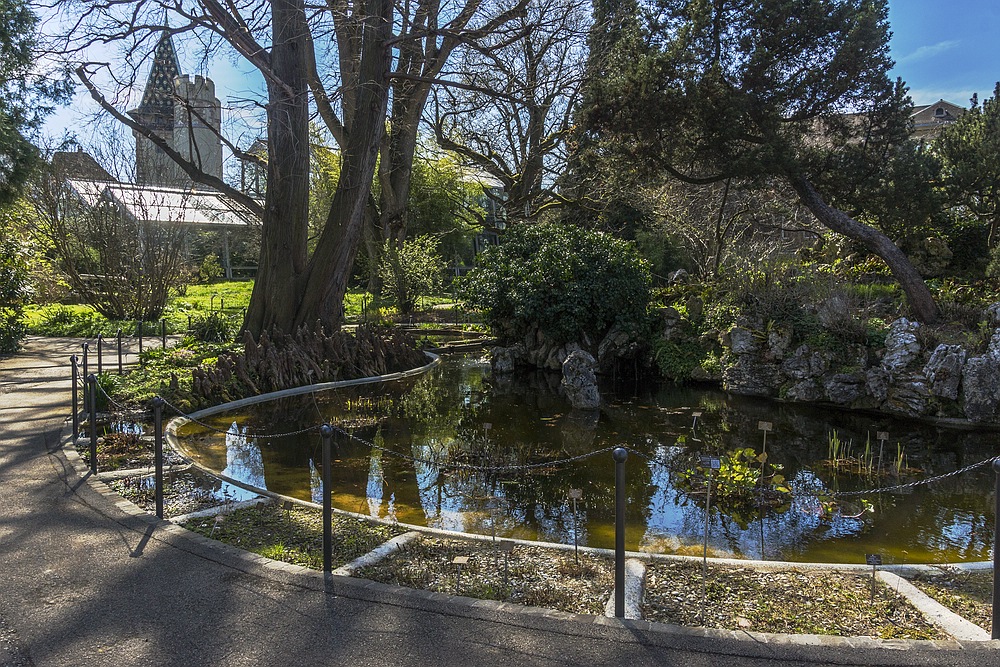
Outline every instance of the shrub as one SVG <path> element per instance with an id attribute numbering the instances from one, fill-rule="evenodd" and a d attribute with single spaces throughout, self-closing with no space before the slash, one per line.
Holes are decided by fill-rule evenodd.
<path id="1" fill-rule="evenodd" d="M 0 227 L 0 353 L 15 352 L 26 332 L 26 327 L 22 320 L 23 308 L 30 294 L 30 278 L 25 250 L 17 239 L 13 238 L 4 227 Z"/>
<path id="2" fill-rule="evenodd" d="M 233 340 L 236 328 L 231 319 L 222 312 L 212 312 L 204 316 L 193 320 L 191 334 L 199 341 L 211 343 L 223 343 Z"/>
<path id="3" fill-rule="evenodd" d="M 413 312 L 418 298 L 432 294 L 441 288 L 444 265 L 438 252 L 438 241 L 429 236 L 425 235 L 404 242 L 398 247 L 391 241 L 386 243 L 379 272 L 384 285 L 383 293 L 394 297 L 399 311 L 405 314 Z"/>
<path id="4" fill-rule="evenodd" d="M 198 269 L 198 281 L 201 283 L 210 283 L 222 276 L 224 272 L 222 266 L 219 262 L 219 258 L 214 254 L 207 254 Z"/>
<path id="5" fill-rule="evenodd" d="M 632 244 L 602 233 L 552 223 L 518 225 L 503 235 L 500 245 L 489 248 L 478 257 L 476 266 L 463 281 L 463 293 L 472 305 L 483 310 L 486 322 L 497 336 L 506 341 L 518 338 L 536 324 L 549 339 L 559 343 L 582 340 L 587 335 L 595 345 L 615 324 L 629 330 L 638 330 L 644 322 L 649 299 L 649 271 Z"/>

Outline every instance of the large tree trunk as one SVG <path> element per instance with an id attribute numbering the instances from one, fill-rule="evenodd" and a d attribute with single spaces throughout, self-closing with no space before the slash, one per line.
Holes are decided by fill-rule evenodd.
<path id="1" fill-rule="evenodd" d="M 387 41 L 390 35 L 392 6 L 390 0 L 367 0 L 359 69 L 360 80 L 355 105 L 346 121 L 347 134 L 342 156 L 342 169 L 327 222 L 310 259 L 307 246 L 307 228 L 309 184 L 308 60 L 306 49 L 311 48 L 303 0 L 272 0 L 272 20 L 275 28 L 270 65 L 281 82 L 269 84 L 268 127 L 269 152 L 268 182 L 262 231 L 261 258 L 245 326 L 255 336 L 272 327 L 287 333 L 302 325 L 320 322 L 331 330 L 339 328 L 342 320 L 342 305 L 358 247 L 387 106 L 386 72 L 391 58 Z"/>
<path id="2" fill-rule="evenodd" d="M 269 81 L 267 114 L 268 136 L 267 188 L 262 226 L 259 266 L 244 326 L 255 336 L 272 327 L 289 332 L 297 312 L 308 260 L 307 229 L 309 186 L 309 120 L 306 49 L 310 46 L 307 40 L 308 28 L 303 0 L 271 0 L 273 39 L 271 50 L 271 67 L 281 82 Z"/>
<path id="3" fill-rule="evenodd" d="M 798 174 L 791 174 L 788 179 L 802 202 L 816 217 L 823 225 L 836 232 L 861 243 L 870 251 L 885 261 L 905 292 L 915 316 L 924 323 L 934 323 L 938 318 L 938 309 L 928 288 L 915 268 L 902 251 L 887 237 L 878 230 L 858 222 L 846 214 L 826 203 L 809 180 Z"/>
<path id="4" fill-rule="evenodd" d="M 377 161 L 378 149 L 383 132 L 388 96 L 386 77 L 391 58 L 388 42 L 391 32 L 392 0 L 367 0 L 360 68 L 356 104 L 346 123 L 348 133 L 342 157 L 341 173 L 326 225 L 311 259 L 301 304 L 291 325 L 311 324 L 317 321 L 332 329 L 339 328 L 342 318 L 342 307 L 365 221 L 365 208 L 368 202 Z"/>

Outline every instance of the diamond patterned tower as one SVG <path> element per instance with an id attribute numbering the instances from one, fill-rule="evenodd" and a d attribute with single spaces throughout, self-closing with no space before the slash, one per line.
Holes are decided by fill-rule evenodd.
<path id="1" fill-rule="evenodd" d="M 152 130 L 183 156 L 207 173 L 222 178 L 222 149 L 218 131 L 221 125 L 221 104 L 215 96 L 214 83 L 209 79 L 197 75 L 192 83 L 188 75 L 181 75 L 179 63 L 170 34 L 164 31 L 154 51 L 153 61 L 140 105 L 127 113 L 134 119 Z M 191 181 L 187 174 L 157 146 L 140 134 L 133 132 L 136 142 L 136 183 L 146 185 L 190 186 Z"/>

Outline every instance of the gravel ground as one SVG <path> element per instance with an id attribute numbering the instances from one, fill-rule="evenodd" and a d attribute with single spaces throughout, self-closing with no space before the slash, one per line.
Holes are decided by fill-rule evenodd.
<path id="1" fill-rule="evenodd" d="M 229 544 L 273 559 L 318 569 L 322 568 L 323 548 L 322 511 L 309 508 L 295 507 L 288 511 L 275 504 L 265 504 L 258 507 L 246 507 L 224 514 L 219 522 L 213 517 L 188 520 L 183 524 L 186 528 Z M 367 553 L 403 531 L 392 527 L 335 515 L 333 519 L 333 567 L 337 568 Z"/>
<path id="2" fill-rule="evenodd" d="M 221 497 L 214 488 L 207 488 L 203 477 L 187 472 L 167 474 L 164 480 L 164 516 L 168 518 L 227 504 L 226 496 Z M 109 486 L 125 498 L 150 513 L 155 512 L 155 492 L 152 476 L 130 477 L 108 482 Z"/>
<path id="3" fill-rule="evenodd" d="M 912 583 L 937 601 L 957 614 L 978 625 L 988 632 L 992 632 L 992 599 L 993 573 L 989 570 L 984 571 L 970 572 L 953 571 L 938 575 L 919 575 L 911 578 Z"/>
<path id="4" fill-rule="evenodd" d="M 928 622 L 904 599 L 878 582 L 874 601 L 871 597 L 871 578 L 865 575 L 815 571 L 768 571 L 734 567 L 709 566 L 706 608 L 702 621 L 702 571 L 700 562 L 652 563 L 648 566 L 644 619 L 681 625 L 766 632 L 824 634 L 889 638 L 942 639 L 947 637 Z M 355 576 L 407 587 L 550 608 L 573 613 L 601 614 L 613 588 L 613 560 L 583 553 L 576 562 L 571 552 L 516 545 L 506 554 L 499 548 L 500 542 L 448 540 L 423 536 L 398 549 L 384 561 L 360 570 Z M 322 567 L 322 513 L 316 509 L 296 507 L 289 511 L 272 503 L 226 512 L 221 520 L 212 517 L 188 521 L 184 527 L 263 556 L 318 569 Z M 992 572 L 918 578 L 913 582 L 952 610 L 990 631 Z M 404 531 L 399 528 L 334 516 L 334 568 L 344 565 Z M 195 475 L 180 473 L 171 477 L 164 494 L 166 516 L 175 516 L 225 503 Z M 128 478 L 109 484 L 125 497 L 148 511 L 153 511 L 153 491 L 149 479 Z M 468 557 L 460 569 L 455 557 Z"/>
<path id="5" fill-rule="evenodd" d="M 947 638 L 903 598 L 879 583 L 873 601 L 871 597 L 871 577 L 849 573 L 814 571 L 769 571 L 735 567 L 709 566 L 704 624 L 700 619 L 702 604 L 702 568 L 700 563 L 655 563 L 647 570 L 647 589 L 644 618 L 673 624 L 766 632 L 866 636 L 883 638 L 936 639 Z"/>
<path id="6" fill-rule="evenodd" d="M 477 598 L 506 601 L 576 613 L 603 614 L 605 604 L 613 587 L 614 570 L 613 561 L 581 553 L 577 564 L 572 553 L 517 545 L 507 554 L 498 547 L 502 542 L 449 540 L 421 537 L 401 548 L 384 561 L 358 571 L 357 576 L 385 583 Z M 468 562 L 460 567 L 454 561 L 456 557 L 468 557 Z"/>

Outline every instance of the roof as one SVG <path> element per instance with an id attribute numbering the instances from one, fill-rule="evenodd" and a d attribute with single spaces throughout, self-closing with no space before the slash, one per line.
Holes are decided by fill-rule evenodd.
<path id="1" fill-rule="evenodd" d="M 154 122 L 172 123 L 174 114 L 174 79 L 180 75 L 179 62 L 172 41 L 170 33 L 164 31 L 155 49 L 152 67 L 149 74 L 141 103 L 137 108 L 128 113 L 134 116 L 148 116 Z"/>
<path id="2" fill-rule="evenodd" d="M 65 179 L 81 179 L 95 181 L 117 181 L 90 154 L 81 150 L 75 151 L 60 151 L 53 153 L 51 162 L 54 171 Z"/>
<path id="3" fill-rule="evenodd" d="M 137 222 L 176 223 L 193 226 L 243 226 L 254 223 L 259 223 L 259 219 L 248 209 L 234 200 L 216 191 L 162 186 L 144 186 L 127 183 L 109 182 L 67 178 L 69 186 L 86 205 L 93 207 L 103 202 L 113 203 Z"/>
<path id="4" fill-rule="evenodd" d="M 934 134 L 943 126 L 954 122 L 966 112 L 965 108 L 942 99 L 934 104 L 915 106 L 910 115 L 914 130 L 914 134 Z"/>

